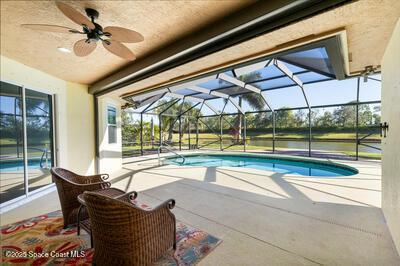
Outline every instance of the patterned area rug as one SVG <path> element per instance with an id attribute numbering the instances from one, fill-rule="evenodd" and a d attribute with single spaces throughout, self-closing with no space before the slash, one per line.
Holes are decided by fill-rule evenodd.
<path id="1" fill-rule="evenodd" d="M 85 239 L 76 235 L 77 231 L 76 227 L 65 229 L 62 228 L 63 222 L 61 211 L 57 211 L 1 227 L 2 258 L 1 265 L 31 265 L 35 266 L 42 265 L 91 265 L 94 250 L 89 248 Z M 177 222 L 177 251 L 168 252 L 156 262 L 156 265 L 193 265 L 197 263 L 214 249 L 217 245 L 221 243 L 221 240 L 203 231 L 199 230 L 180 222 Z"/>

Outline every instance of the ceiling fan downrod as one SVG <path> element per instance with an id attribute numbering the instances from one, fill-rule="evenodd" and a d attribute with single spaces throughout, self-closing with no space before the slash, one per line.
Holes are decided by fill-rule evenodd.
<path id="1" fill-rule="evenodd" d="M 87 27 L 84 27 L 84 30 L 87 35 L 88 40 L 91 42 L 96 42 L 100 40 L 102 40 L 101 36 L 111 37 L 111 34 L 107 32 L 103 32 L 103 27 L 94 21 L 99 18 L 99 12 L 96 10 L 91 8 L 87 8 L 85 9 L 86 15 L 90 18 L 91 18 L 92 23 L 95 25 L 95 29 L 92 29 L 92 30 Z"/>

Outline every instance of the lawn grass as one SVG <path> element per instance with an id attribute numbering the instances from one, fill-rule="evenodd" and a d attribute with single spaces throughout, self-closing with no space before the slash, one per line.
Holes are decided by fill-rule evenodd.
<path id="1" fill-rule="evenodd" d="M 45 140 L 41 139 L 32 138 L 28 136 L 28 142 L 29 144 L 34 143 L 35 145 L 40 144 L 44 145 L 46 144 L 50 144 L 50 140 L 46 139 Z M 16 140 L 11 138 L 0 138 L 0 146 L 11 145 L 16 145 Z M 21 145 L 23 145 L 23 141 L 21 139 L 20 144 Z"/>
<path id="2" fill-rule="evenodd" d="M 381 154 L 375 153 L 373 153 L 359 152 L 359 157 L 363 158 L 372 159 L 381 160 Z M 341 152 L 349 156 L 354 157 L 356 156 L 356 152 L 350 151 L 343 151 Z"/>
<path id="3" fill-rule="evenodd" d="M 1 146 L 6 145 L 11 145 L 16 144 L 16 143 L 15 139 L 5 138 L 0 138 L 0 144 Z M 22 142 L 21 140 L 21 144 L 22 146 Z"/>

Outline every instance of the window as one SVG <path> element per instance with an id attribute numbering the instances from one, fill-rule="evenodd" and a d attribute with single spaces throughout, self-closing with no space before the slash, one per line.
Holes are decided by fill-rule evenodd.
<path id="1" fill-rule="evenodd" d="M 107 113 L 108 131 L 108 143 L 110 144 L 117 143 L 117 132 L 116 113 L 116 108 L 112 106 L 108 106 L 107 109 Z"/>

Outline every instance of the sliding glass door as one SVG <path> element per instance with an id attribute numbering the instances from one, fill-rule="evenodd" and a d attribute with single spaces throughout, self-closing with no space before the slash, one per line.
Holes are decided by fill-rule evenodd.
<path id="1" fill-rule="evenodd" d="M 0 99 L 0 183 L 1 203 L 5 202 L 25 194 L 24 176 L 24 150 L 22 104 L 22 88 L 17 86 L 1 82 Z"/>
<path id="2" fill-rule="evenodd" d="M 53 145 L 52 128 L 52 97 L 53 96 L 27 89 L 25 90 L 26 104 L 26 113 L 27 147 L 28 169 L 27 173 L 28 177 L 28 190 L 32 191 L 47 185 L 51 182 L 51 176 L 49 171 L 52 165 L 52 149 Z"/>
<path id="3" fill-rule="evenodd" d="M 0 203 L 4 203 L 22 196 L 26 196 L 31 192 L 46 186 L 51 183 L 51 176 L 49 170 L 54 165 L 53 152 L 53 99 L 52 95 L 47 94 L 12 84 L 1 82 L 0 99 L 0 173 L 1 199 Z"/>

